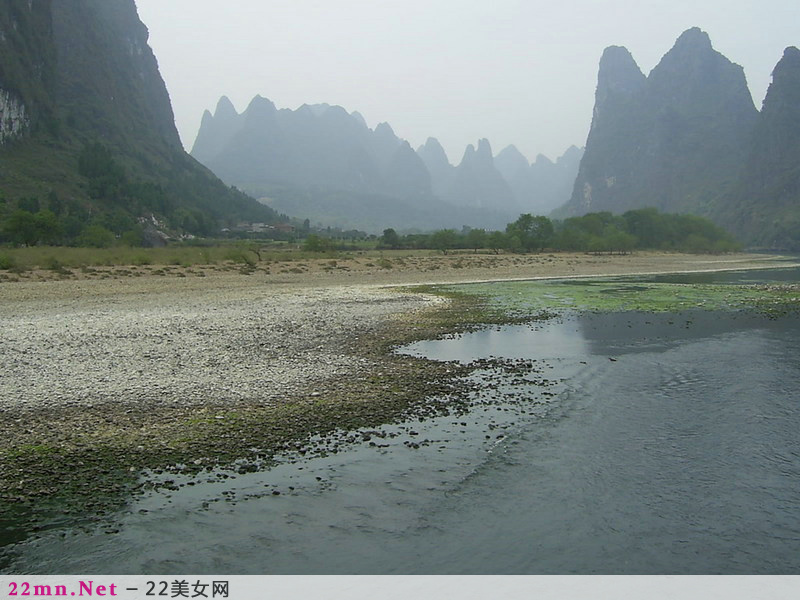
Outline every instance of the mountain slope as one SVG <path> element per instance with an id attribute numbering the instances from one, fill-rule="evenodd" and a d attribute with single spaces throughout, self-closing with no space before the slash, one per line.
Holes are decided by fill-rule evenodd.
<path id="1" fill-rule="evenodd" d="M 191 233 L 214 233 L 222 225 L 248 219 L 264 221 L 277 219 L 276 213 L 225 185 L 181 149 L 167 92 L 148 42 L 147 28 L 140 22 L 133 0 L 5 0 L 0 6 L 0 109 L 7 124 L 9 115 L 21 126 L 4 126 L 0 139 L 0 180 L 5 197 L 5 214 L 17 207 L 21 198 L 36 198 L 42 207 L 45 197 L 62 222 L 69 220 L 64 235 L 76 234 L 77 223 L 90 218 L 105 226 L 124 220 L 127 227 L 137 219 L 151 214 Z"/>
<path id="2" fill-rule="evenodd" d="M 421 160 L 407 149 L 388 124 L 382 123 L 373 131 L 367 127 L 360 115 L 350 114 L 339 106 L 321 105 L 304 105 L 294 111 L 285 109 L 278 110 L 272 102 L 257 95 L 242 114 L 238 114 L 226 98 L 221 99 L 214 114 L 205 112 L 192 154 L 226 181 L 258 195 L 266 195 L 277 186 L 292 186 L 303 189 L 320 188 L 376 194 L 430 195 L 430 177 Z"/>

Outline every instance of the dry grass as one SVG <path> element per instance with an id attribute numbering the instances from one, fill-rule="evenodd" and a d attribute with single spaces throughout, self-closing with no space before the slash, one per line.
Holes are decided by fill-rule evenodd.
<path id="1" fill-rule="evenodd" d="M 232 278 L 253 280 L 249 284 L 273 283 L 307 285 L 356 284 L 373 283 L 379 285 L 522 279 L 545 277 L 611 275 L 757 268 L 788 264 L 782 257 L 748 254 L 704 255 L 646 252 L 619 256 L 566 253 L 542 254 L 515 254 L 467 251 L 442 255 L 431 250 L 363 251 L 335 254 L 314 254 L 298 250 L 234 246 L 143 249 L 30 248 L 0 252 L 0 283 L 66 280 L 118 280 L 125 279 L 174 281 L 209 277 L 208 285 L 223 285 L 219 280 Z"/>

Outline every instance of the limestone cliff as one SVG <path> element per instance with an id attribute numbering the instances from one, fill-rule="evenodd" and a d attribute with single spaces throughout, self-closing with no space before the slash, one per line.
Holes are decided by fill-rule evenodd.
<path id="1" fill-rule="evenodd" d="M 276 213 L 228 187 L 183 151 L 177 132 L 167 90 L 148 42 L 148 30 L 140 20 L 133 0 L 3 0 L 0 5 L 0 180 L 7 212 L 16 208 L 20 198 L 35 198 L 43 207 L 45 197 L 65 225 L 62 229 L 69 240 L 90 222 L 114 229 L 153 214 L 178 230 L 209 235 L 224 225 L 245 219 L 264 221 L 276 218 Z"/>
<path id="2" fill-rule="evenodd" d="M 800 50 L 795 47 L 788 47 L 774 69 L 770 85 L 754 130 L 748 157 L 736 190 L 717 207 L 719 220 L 750 243 L 761 247 L 785 249 L 796 251 L 800 250 Z"/>
<path id="3" fill-rule="evenodd" d="M 625 48 L 609 47 L 601 58 L 593 120 L 571 199 L 558 213 L 563 216 L 602 211 L 622 212 L 651 205 L 665 212 L 692 212 L 708 215 L 714 213 L 715 205 L 735 184 L 757 116 L 742 69 L 714 50 L 707 34 L 695 27 L 681 34 L 673 47 L 646 78 Z"/>

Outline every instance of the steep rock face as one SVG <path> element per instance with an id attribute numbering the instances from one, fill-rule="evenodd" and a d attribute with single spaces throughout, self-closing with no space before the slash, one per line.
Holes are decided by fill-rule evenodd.
<path id="1" fill-rule="evenodd" d="M 512 192 L 515 203 L 515 208 L 522 212 L 522 206 L 528 206 L 531 194 L 530 165 L 527 158 L 514 146 L 510 144 L 494 157 L 494 163 L 495 167 L 509 186 Z"/>
<path id="2" fill-rule="evenodd" d="M 720 220 L 748 242 L 764 247 L 800 250 L 800 50 L 795 47 L 788 47 L 772 73 L 773 79 L 766 96 L 753 135 L 748 158 L 738 189 L 731 195 L 729 203 L 721 203 L 718 208 Z"/>
<path id="3" fill-rule="evenodd" d="M 202 163 L 213 160 L 220 149 L 225 147 L 236 133 L 241 130 L 243 123 L 239 122 L 240 118 L 229 98 L 223 96 L 219 101 L 213 115 L 207 110 L 203 114 L 200 130 L 192 148 L 192 155 Z"/>
<path id="4" fill-rule="evenodd" d="M 655 107 L 654 120 L 645 139 L 644 156 L 656 158 L 641 165 L 644 185 L 651 185 L 654 191 L 655 206 L 665 211 L 709 213 L 715 200 L 734 185 L 746 154 L 749 140 L 758 114 L 747 86 L 743 69 L 714 50 L 706 33 L 694 27 L 681 35 L 675 45 L 648 76 L 646 106 Z"/>
<path id="5" fill-rule="evenodd" d="M 754 135 L 748 170 L 755 186 L 764 188 L 788 173 L 796 175 L 800 164 L 800 50 L 795 47 L 788 47 L 773 71 L 773 80 L 769 87 Z"/>
<path id="6" fill-rule="evenodd" d="M 431 190 L 431 176 L 424 164 L 407 141 L 403 140 L 395 150 L 385 170 L 386 187 L 392 193 L 399 196 L 415 197 L 422 198 L 430 196 Z"/>
<path id="7" fill-rule="evenodd" d="M 139 19 L 134 2 L 123 0 L 79 0 L 70 2 L 56 1 L 52 3 L 53 33 L 58 59 L 58 76 L 56 90 L 59 108 L 71 122 L 85 132 L 92 132 L 108 142 L 122 144 L 141 142 L 151 145 L 155 139 L 173 148 L 181 148 L 166 87 L 158 71 L 157 62 L 147 42 L 149 33 Z"/>
<path id="8" fill-rule="evenodd" d="M 494 163 L 495 167 L 509 184 L 514 188 L 513 182 L 523 177 L 530 167 L 528 160 L 514 145 L 509 145 L 497 154 L 494 158 Z"/>
<path id="9" fill-rule="evenodd" d="M 52 93 L 55 82 L 55 50 L 52 40 L 51 0 L 35 0 L 31 2 L 18 0 L 0 3 L 0 145 L 25 133 L 53 125 Z"/>
<path id="10" fill-rule="evenodd" d="M 419 147 L 416 152 L 423 162 L 429 172 L 433 193 L 440 197 L 444 197 L 452 185 L 454 174 L 454 168 L 450 163 L 444 150 L 439 141 L 435 138 L 428 138 L 425 144 Z"/>
<path id="11" fill-rule="evenodd" d="M 646 79 L 625 48 L 611 47 L 604 52 L 600 65 L 594 115 L 586 148 L 570 201 L 557 214 L 565 216 L 605 210 L 617 212 L 651 205 L 665 212 L 690 211 L 705 214 L 713 212 L 715 202 L 734 185 L 757 114 L 741 68 L 714 50 L 706 33 L 694 27 L 682 35 Z"/>
<path id="12" fill-rule="evenodd" d="M 27 132 L 18 142 L 0 146 L 3 167 L 0 178 L 8 199 L 55 194 L 71 207 L 64 216 L 86 225 L 90 215 L 100 218 L 111 210 L 134 219 L 155 213 L 187 231 L 211 233 L 222 224 L 250 218 L 263 221 L 277 217 L 274 212 L 226 186 L 184 152 L 178 136 L 167 91 L 148 43 L 148 31 L 139 19 L 134 0 L 6 0 L 0 4 L 0 85 L 3 101 L 4 139 Z M 99 177 L 106 168 L 117 183 L 113 186 L 89 185 L 89 177 Z M 90 147 L 92 166 L 80 168 L 80 158 Z"/>
<path id="13" fill-rule="evenodd" d="M 368 143 L 368 147 L 376 162 L 380 169 L 385 169 L 391 161 L 397 149 L 401 142 L 389 124 L 383 121 L 377 125 L 372 136 L 369 137 Z"/>
<path id="14" fill-rule="evenodd" d="M 296 110 L 278 109 L 268 100 L 257 96 L 240 115 L 226 100 L 221 100 L 214 114 L 206 112 L 192 154 L 229 183 L 267 200 L 273 208 L 294 216 L 308 217 L 318 223 L 345 228 L 357 228 L 378 232 L 388 227 L 422 229 L 479 224 L 504 222 L 495 216 L 450 205 L 432 191 L 437 182 L 421 156 L 396 135 L 388 123 L 381 123 L 371 130 L 359 113 L 349 113 L 341 107 L 324 104 L 302 106 Z M 454 171 L 437 142 L 429 141 L 430 155 L 443 172 Z"/>
<path id="15" fill-rule="evenodd" d="M 637 139 L 643 126 L 639 101 L 646 79 L 628 51 L 624 47 L 612 46 L 604 51 L 600 62 L 593 117 L 586 148 L 574 186 L 570 202 L 565 212 L 575 214 L 609 209 L 618 197 L 624 197 L 631 194 L 628 188 L 632 185 L 634 164 L 638 161 L 638 146 Z"/>
<path id="16" fill-rule="evenodd" d="M 527 187 L 528 195 L 524 198 L 525 212 L 531 212 L 535 214 L 547 215 L 557 208 L 561 206 L 570 198 L 583 154 L 583 149 L 571 145 L 554 163 L 540 154 L 529 170 Z"/>
<path id="17" fill-rule="evenodd" d="M 0 88 L 0 146 L 11 140 L 22 136 L 24 132 L 28 129 L 30 122 L 26 113 L 25 106 L 9 92 Z"/>
<path id="18" fill-rule="evenodd" d="M 516 202 L 512 189 L 495 166 L 490 143 L 487 139 L 480 139 L 477 149 L 472 145 L 467 146 L 461 162 L 455 170 L 452 184 L 446 195 L 447 200 L 457 206 L 494 210 L 512 214 L 517 210 Z"/>

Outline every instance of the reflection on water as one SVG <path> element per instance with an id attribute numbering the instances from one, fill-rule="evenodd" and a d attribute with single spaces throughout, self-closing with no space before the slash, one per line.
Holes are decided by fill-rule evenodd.
<path id="1" fill-rule="evenodd" d="M 800 412 L 793 384 L 800 374 L 799 327 L 797 321 L 768 322 L 706 313 L 692 316 L 692 324 L 618 315 L 584 317 L 577 323 L 589 348 L 584 369 L 569 382 L 570 390 L 561 396 L 565 411 L 538 427 L 526 429 L 509 444 L 507 460 L 514 467 L 487 470 L 483 484 L 473 487 L 467 497 L 444 508 L 446 532 L 460 525 L 465 538 L 481 539 L 470 565 L 491 559 L 495 535 L 515 550 L 504 554 L 502 572 L 588 573 L 797 573 L 800 547 L 800 442 L 797 435 Z M 486 515 L 511 514 L 514 518 L 491 521 L 499 527 L 490 533 L 469 523 L 486 520 Z M 456 556 L 443 570 L 468 572 Z"/>
<path id="2" fill-rule="evenodd" d="M 588 351 L 587 341 L 578 323 L 565 324 L 561 322 L 550 321 L 532 325 L 496 327 L 489 328 L 453 339 L 422 341 L 407 346 L 402 352 L 415 356 L 422 356 L 441 361 L 454 360 L 467 363 L 483 358 L 498 357 L 513 359 L 532 359 L 536 360 L 573 358 L 585 355 Z"/>
<path id="3" fill-rule="evenodd" d="M 114 521 L 115 534 L 106 534 L 108 527 L 83 532 L 53 533 L 15 548 L 13 570 L 34 572 L 401 573 L 796 573 L 800 572 L 800 407 L 795 388 L 800 376 L 800 322 L 796 317 L 770 320 L 752 315 L 696 311 L 677 314 L 634 313 L 587 315 L 522 327 L 493 328 L 447 340 L 415 344 L 405 351 L 438 359 L 468 361 L 489 356 L 530 359 L 551 382 L 557 398 L 546 403 L 540 387 L 511 372 L 495 392 L 500 402 L 476 405 L 469 414 L 386 427 L 389 435 L 330 457 L 289 462 L 269 472 L 251 474 L 221 483 L 186 486 L 168 496 L 156 495 L 139 500 Z M 497 379 L 498 373 L 486 371 L 482 377 Z"/>

